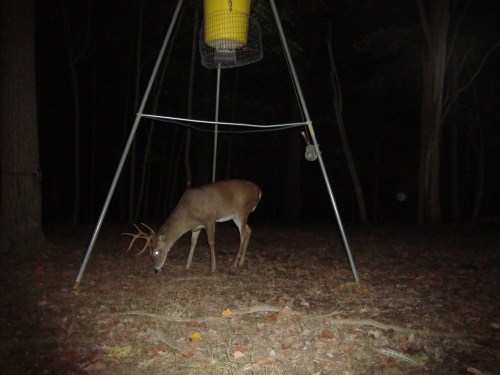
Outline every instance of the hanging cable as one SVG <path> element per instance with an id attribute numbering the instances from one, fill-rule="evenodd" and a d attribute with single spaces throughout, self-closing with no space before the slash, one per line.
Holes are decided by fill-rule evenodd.
<path id="1" fill-rule="evenodd" d="M 196 130 L 207 132 L 214 132 L 211 130 L 205 129 L 189 124 L 191 123 L 224 126 L 243 127 L 252 128 L 255 130 L 242 131 L 222 130 L 218 130 L 218 132 L 225 133 L 230 133 L 234 134 L 239 133 L 249 133 L 266 132 L 283 130 L 307 125 L 307 122 L 276 124 L 271 124 L 263 125 L 243 123 L 224 122 L 216 121 L 210 121 L 166 116 L 162 116 L 147 114 L 142 114 L 142 117 L 163 122 L 167 122 L 176 124 Z"/>

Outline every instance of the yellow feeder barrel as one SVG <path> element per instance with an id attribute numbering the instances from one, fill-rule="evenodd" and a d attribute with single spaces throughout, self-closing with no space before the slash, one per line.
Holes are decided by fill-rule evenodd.
<path id="1" fill-rule="evenodd" d="M 218 50 L 232 50 L 242 47 L 247 44 L 248 23 L 250 10 L 250 0 L 204 0 L 204 23 L 205 43 L 209 46 Z"/>

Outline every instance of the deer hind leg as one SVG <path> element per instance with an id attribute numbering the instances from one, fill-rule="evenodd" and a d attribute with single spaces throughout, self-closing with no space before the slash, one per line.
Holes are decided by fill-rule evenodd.
<path id="1" fill-rule="evenodd" d="M 238 227 L 240 231 L 240 246 L 237 255 L 233 264 L 233 267 L 240 266 L 243 264 L 245 257 L 247 248 L 251 234 L 251 229 L 246 223 L 248 218 L 235 218 L 234 221 Z"/>
<path id="2" fill-rule="evenodd" d="M 238 265 L 241 266 L 242 266 L 243 263 L 245 258 L 247 249 L 249 242 L 252 230 L 251 229 L 247 224 L 245 228 L 246 232 L 246 233 L 244 241 L 242 247 L 242 251 L 240 259 L 239 257 L 239 261 Z"/>
<path id="3" fill-rule="evenodd" d="M 214 221 L 206 225 L 205 228 L 210 249 L 211 253 L 211 273 L 215 272 L 216 268 L 215 247 L 215 219 Z"/>
<path id="4" fill-rule="evenodd" d="M 199 236 L 201 232 L 201 229 L 197 231 L 192 231 L 191 241 L 191 245 L 189 254 L 185 269 L 189 269 L 191 265 L 194 252 L 197 242 Z"/>

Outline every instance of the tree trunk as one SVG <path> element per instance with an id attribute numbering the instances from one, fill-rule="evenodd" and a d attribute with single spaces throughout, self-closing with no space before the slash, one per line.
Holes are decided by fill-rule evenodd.
<path id="1" fill-rule="evenodd" d="M 34 29 L 34 10 L 33 1 L 3 0 L 0 5 L 0 79 L 0 120 L 1 184 L 0 251 L 32 249 L 45 245 L 45 239 L 41 226 L 41 173 L 39 160 L 35 68 Z"/>
<path id="2" fill-rule="evenodd" d="M 354 161 L 348 140 L 344 124 L 342 104 L 342 96 L 339 79 L 334 58 L 333 55 L 331 45 L 332 38 L 331 37 L 331 26 L 330 28 L 330 35 L 327 41 L 327 46 L 329 55 L 330 63 L 331 82 L 334 93 L 333 99 L 335 111 L 336 120 L 343 148 L 354 189 L 361 222 L 364 224 L 368 224 L 368 217 L 365 204 L 363 190 L 359 180 Z"/>
<path id="3" fill-rule="evenodd" d="M 135 213 L 133 221 L 136 221 L 140 215 L 140 211 L 143 204 L 143 200 L 145 192 L 146 180 L 150 177 L 151 169 L 150 167 L 151 163 L 151 151 L 154 131 L 155 129 L 155 121 L 151 121 L 150 127 L 148 132 L 147 141 L 143 156 L 139 189 L 137 196 Z M 163 62 L 163 66 L 160 77 L 157 84 L 156 89 L 152 110 L 152 113 L 157 113 L 159 105 L 159 101 L 161 94 L 161 90 L 170 58 L 172 49 L 170 48 L 167 54 L 166 58 Z M 147 211 L 147 205 L 143 211 L 145 215 Z M 175 41 L 175 34 L 174 39 Z"/>
<path id="4" fill-rule="evenodd" d="M 429 224 L 433 225 L 441 223 L 442 219 L 440 203 L 439 179 L 442 130 L 446 116 L 451 112 L 459 97 L 472 83 L 480 73 L 487 59 L 500 44 L 500 39 L 490 49 L 486 51 L 477 68 L 464 80 L 463 67 L 472 65 L 467 61 L 468 53 L 464 52 L 462 45 L 457 43 L 459 27 L 467 14 L 470 1 L 453 27 L 453 32 L 449 37 L 450 25 L 450 11 L 449 0 L 438 0 L 427 2 L 416 0 L 426 41 L 423 57 L 422 72 L 423 77 L 421 115 L 421 140 L 420 147 L 418 223 L 420 225 Z M 449 64 L 451 52 L 456 59 L 459 55 L 460 62 L 456 64 L 454 70 L 448 70 L 448 83 L 445 88 L 445 78 Z"/>
<path id="5" fill-rule="evenodd" d="M 434 76 L 432 72 L 433 68 L 424 63 L 424 82 L 422 96 L 420 150 L 419 179 L 418 191 L 419 195 L 418 212 L 418 224 L 422 226 L 427 223 L 433 225 L 441 224 L 441 213 L 439 189 L 439 178 L 440 156 L 442 127 L 441 118 L 441 99 L 439 93 L 434 92 Z M 434 94 L 438 96 L 434 99 Z"/>
<path id="6" fill-rule="evenodd" d="M 418 196 L 418 224 L 422 226 L 423 224 L 438 225 L 442 221 L 439 189 L 441 140 L 443 123 L 443 104 L 444 82 L 447 59 L 447 42 L 449 22 L 449 5 L 448 0 L 436 0 L 426 7 L 421 0 L 417 0 L 423 28 L 427 44 L 424 52 L 422 70 L 423 77 L 421 115 L 420 158 Z"/>
<path id="7" fill-rule="evenodd" d="M 477 125 L 477 147 L 471 138 L 471 142 L 477 161 L 477 173 L 475 177 L 475 183 L 473 200 L 472 213 L 472 220 L 476 221 L 478 217 L 481 205 L 484 187 L 484 156 L 485 152 L 484 147 L 484 137 L 479 110 L 480 109 L 476 109 L 476 117 L 475 121 Z M 477 101 L 479 99 L 476 90 L 474 90 L 474 95 Z"/>
<path id="8" fill-rule="evenodd" d="M 198 38 L 199 11 L 196 6 L 194 9 L 193 31 L 192 44 L 190 67 L 189 81 L 188 94 L 188 99 L 187 118 L 192 118 L 193 90 L 194 86 L 195 68 L 197 52 Z M 190 187 L 192 183 L 192 172 L 190 156 L 191 148 L 191 129 L 188 128 L 186 132 L 185 148 L 184 153 L 184 166 L 186 174 L 186 187 Z"/>
<path id="9" fill-rule="evenodd" d="M 132 78 L 134 62 L 133 55 L 133 47 L 131 47 L 128 56 L 127 70 L 125 84 L 126 89 L 125 92 L 125 100 L 121 132 L 122 136 L 122 143 L 126 144 L 129 132 L 130 132 L 130 119 L 132 115 L 134 103 L 132 103 L 132 97 L 130 88 L 132 85 Z M 119 184 L 118 189 L 118 193 L 120 205 L 119 214 L 120 221 L 124 221 L 130 219 L 128 215 L 128 190 L 125 186 L 125 184 Z M 131 31 L 131 40 L 134 35 Z"/>
<path id="10" fill-rule="evenodd" d="M 75 43 L 72 39 L 73 32 L 70 25 L 69 16 L 64 7 L 64 3 L 61 2 L 63 12 L 65 27 L 63 31 L 64 35 L 66 50 L 68 57 L 70 79 L 73 96 L 73 103 L 74 117 L 73 121 L 74 133 L 74 140 L 73 144 L 74 148 L 74 169 L 73 174 L 74 190 L 72 218 L 72 222 L 75 226 L 79 220 L 80 212 L 80 200 L 81 196 L 80 185 L 81 176 L 80 169 L 80 128 L 81 124 L 80 107 L 80 96 L 79 77 L 77 67 L 79 61 L 87 48 L 90 36 L 89 31 L 90 20 L 88 19 L 87 23 L 86 38 L 84 43 L 77 52 L 75 48 Z M 90 9 L 87 16 L 90 17 Z"/>
<path id="11" fill-rule="evenodd" d="M 139 189 L 136 200 L 136 207 L 133 221 L 137 221 L 140 215 L 141 207 L 143 208 L 143 213 L 146 218 L 148 210 L 147 199 L 149 182 L 151 178 L 151 164 L 152 142 L 154 138 L 153 136 L 155 128 L 155 121 L 151 121 L 151 125 L 148 134 L 147 141 L 143 156 Z M 162 67 L 159 79 L 157 78 L 154 98 L 152 108 L 152 113 L 158 113 L 162 89 L 172 53 L 173 46 L 177 38 L 179 28 L 177 27 L 170 42 L 168 51 L 162 62 Z M 180 15 L 178 25 L 182 22 L 184 12 L 184 8 Z M 142 26 L 142 21 L 140 23 Z"/>
<path id="12" fill-rule="evenodd" d="M 371 218 L 373 224 L 377 224 L 379 220 L 380 216 L 379 208 L 380 200 L 380 173 L 381 162 L 380 164 L 381 156 L 381 133 L 380 126 L 377 124 L 378 129 L 375 141 L 373 153 L 373 162 L 372 193 L 372 201 L 373 199 L 372 207 L 372 211 Z"/>
<path id="13" fill-rule="evenodd" d="M 142 67 L 141 58 L 142 42 L 143 20 L 143 11 L 144 3 L 141 1 L 138 23 L 138 29 L 136 45 L 135 87 L 134 110 L 134 114 L 137 114 L 139 106 L 139 99 L 141 76 Z M 128 222 L 134 222 L 135 193 L 135 179 L 137 152 L 137 143 L 135 137 L 131 145 L 130 160 L 129 192 L 128 201 Z"/>
<path id="14" fill-rule="evenodd" d="M 227 147 L 226 156 L 225 179 L 230 179 L 232 175 L 231 170 L 233 144 L 234 135 L 233 134 L 227 134 L 226 140 L 228 141 L 226 143 Z M 233 85 L 231 97 L 232 102 L 236 103 L 238 99 L 239 77 L 239 70 L 236 70 Z M 234 123 L 236 120 L 236 111 L 237 106 L 233 104 L 231 107 L 230 121 Z"/>
<path id="15" fill-rule="evenodd" d="M 475 184 L 473 204 L 472 220 L 476 221 L 479 215 L 483 193 L 484 187 L 484 140 L 482 130 L 480 127 L 479 132 L 480 132 L 479 137 L 477 155 L 477 172 Z"/>
<path id="16" fill-rule="evenodd" d="M 302 155 L 301 152 L 303 149 L 302 144 L 302 140 L 299 133 L 294 131 L 288 133 L 287 142 L 286 158 L 285 169 L 286 173 L 285 175 L 283 201 L 283 209 L 282 213 L 284 222 L 295 224 L 299 221 L 301 209 L 301 197 L 300 192 L 301 188 L 300 184 L 301 168 Z"/>
<path id="17" fill-rule="evenodd" d="M 451 130 L 451 144 L 450 151 L 451 173 L 451 201 L 452 206 L 451 210 L 452 214 L 452 224 L 459 224 L 461 215 L 460 204 L 459 174 L 459 148 L 458 144 L 459 142 L 458 131 L 457 126 L 453 126 Z"/>
<path id="18" fill-rule="evenodd" d="M 92 69 L 92 92 L 93 92 L 91 104 L 91 119 L 90 123 L 91 131 L 90 170 L 89 172 L 90 176 L 90 181 L 89 202 L 87 214 L 89 218 L 94 218 L 96 196 L 97 178 L 96 174 L 97 160 L 98 129 L 97 108 L 97 99 L 99 91 L 98 92 L 96 81 L 96 66 L 94 62 Z"/>
<path id="19" fill-rule="evenodd" d="M 80 110 L 79 83 L 78 73 L 74 62 L 70 61 L 70 78 L 73 94 L 74 120 L 74 193 L 73 208 L 72 221 L 73 225 L 77 225 L 80 215 L 80 199 L 81 195 L 80 186 L 80 119 L 81 121 Z"/>

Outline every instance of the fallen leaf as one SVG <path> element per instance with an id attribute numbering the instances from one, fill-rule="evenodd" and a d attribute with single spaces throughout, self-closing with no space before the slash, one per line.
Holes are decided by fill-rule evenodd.
<path id="1" fill-rule="evenodd" d="M 186 348 L 177 354 L 176 355 L 176 356 L 187 357 L 193 357 L 195 353 L 195 349 L 192 347 L 188 347 Z"/>
<path id="2" fill-rule="evenodd" d="M 421 364 L 427 362 L 428 358 L 426 354 L 424 353 L 419 353 L 417 354 L 411 355 L 411 358 L 416 362 Z"/>
<path id="3" fill-rule="evenodd" d="M 238 359 L 246 356 L 243 352 L 239 351 L 235 351 L 233 354 L 233 358 L 236 359 Z"/>
<path id="4" fill-rule="evenodd" d="M 109 351 L 105 358 L 113 360 L 119 358 L 124 358 L 129 357 L 132 353 L 132 348 L 129 344 L 128 346 L 116 346 L 109 348 Z"/>
<path id="5" fill-rule="evenodd" d="M 196 342 L 200 340 L 201 338 L 201 336 L 197 333 L 191 333 L 189 336 L 189 341 L 192 342 Z"/>
<path id="6" fill-rule="evenodd" d="M 228 318 L 232 318 L 234 317 L 234 313 L 228 308 L 228 309 L 223 310 L 221 316 L 222 314 L 222 317 Z"/>
<path id="7" fill-rule="evenodd" d="M 467 372 L 472 374 L 475 375 L 480 375 L 484 374 L 483 372 L 477 369 L 472 367 L 468 367 L 467 370 Z"/>
<path id="8" fill-rule="evenodd" d="M 282 343 L 282 349 L 290 349 L 292 347 L 292 343 L 290 341 L 286 341 Z"/>
<path id="9" fill-rule="evenodd" d="M 273 360 L 268 357 L 266 357 L 259 359 L 257 362 L 257 364 L 261 365 L 265 365 L 271 363 L 272 361 Z"/>
<path id="10" fill-rule="evenodd" d="M 286 307 L 279 311 L 277 317 L 277 322 L 282 324 L 287 323 L 299 323 L 301 319 L 301 315 L 294 312 L 293 312 L 291 308 L 287 306 Z"/>
<path id="11" fill-rule="evenodd" d="M 39 276 L 43 275 L 45 274 L 44 267 L 41 265 L 36 265 L 35 268 L 35 274 Z"/>
<path id="12" fill-rule="evenodd" d="M 375 339 L 379 339 L 381 335 L 380 331 L 376 330 L 369 330 L 368 335 L 369 336 Z"/>
<path id="13" fill-rule="evenodd" d="M 93 373 L 104 373 L 106 369 L 106 365 L 104 363 L 100 362 L 95 362 L 97 363 L 93 363 L 83 368 L 83 371 Z"/>
<path id="14" fill-rule="evenodd" d="M 272 313 L 268 315 L 267 315 L 266 319 L 269 321 L 277 321 L 278 317 L 278 314 L 276 313 Z"/>
<path id="15" fill-rule="evenodd" d="M 321 336 L 324 338 L 328 339 L 332 339 L 333 337 L 333 332 L 332 334 L 331 330 L 327 329 L 323 329 L 321 333 Z"/>
<path id="16" fill-rule="evenodd" d="M 236 351 L 241 351 L 239 352 L 245 353 L 249 351 L 249 346 L 243 345 L 237 345 L 235 348 Z"/>

